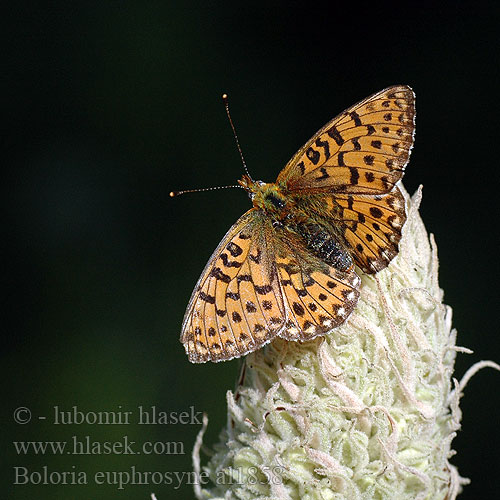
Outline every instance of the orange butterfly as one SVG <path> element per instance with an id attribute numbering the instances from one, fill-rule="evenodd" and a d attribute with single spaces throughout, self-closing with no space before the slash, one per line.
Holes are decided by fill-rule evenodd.
<path id="1" fill-rule="evenodd" d="M 191 362 L 221 361 L 239 357 L 260 348 L 277 336 L 288 340 L 307 341 L 340 325 L 349 317 L 358 300 L 360 281 L 355 265 L 366 273 L 373 274 L 385 268 L 397 253 L 403 225 L 406 219 L 404 198 L 396 184 L 402 177 L 413 145 L 415 112 L 414 94 L 410 87 L 399 85 L 382 90 L 346 110 L 323 127 L 295 154 L 278 176 L 276 183 L 263 183 L 245 175 L 238 182 L 248 193 L 254 205 L 229 230 L 209 260 L 194 290 L 185 314 L 180 338 Z"/>

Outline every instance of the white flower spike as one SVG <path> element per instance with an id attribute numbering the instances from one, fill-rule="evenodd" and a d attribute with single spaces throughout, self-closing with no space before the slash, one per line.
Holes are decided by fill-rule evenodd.
<path id="1" fill-rule="evenodd" d="M 327 335 L 306 343 L 290 342 L 277 339 L 265 349 L 254 352 L 244 360 L 243 371 L 236 393 L 228 391 L 228 426 L 222 432 L 213 456 L 203 471 L 210 476 L 211 487 L 201 483 L 194 488 L 197 499 L 284 500 L 366 500 L 370 499 L 453 500 L 467 481 L 448 460 L 454 453 L 450 445 L 460 426 L 459 396 L 468 379 L 478 369 L 484 366 L 500 369 L 494 362 L 483 362 L 469 371 L 460 384 L 452 376 L 456 353 L 469 351 L 455 345 L 456 332 L 451 325 L 451 308 L 442 304 L 443 291 L 439 288 L 437 252 L 433 237 L 429 238 L 418 212 L 421 196 L 420 188 L 410 201 L 406 194 L 408 214 L 398 255 L 387 268 L 375 275 L 363 274 L 360 300 L 347 322 Z M 193 453 L 195 472 L 201 472 L 199 452 L 206 419 Z"/>

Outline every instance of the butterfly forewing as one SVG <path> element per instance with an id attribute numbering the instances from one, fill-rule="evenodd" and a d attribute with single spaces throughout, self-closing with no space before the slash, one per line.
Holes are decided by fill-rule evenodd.
<path id="1" fill-rule="evenodd" d="M 359 194 L 380 194 L 389 192 L 401 177 L 408 160 L 413 141 L 414 129 L 414 93 L 408 86 L 393 86 L 373 95 L 340 114 L 321 129 L 298 151 L 279 175 L 276 182 L 285 183 L 290 191 L 354 193 Z"/>

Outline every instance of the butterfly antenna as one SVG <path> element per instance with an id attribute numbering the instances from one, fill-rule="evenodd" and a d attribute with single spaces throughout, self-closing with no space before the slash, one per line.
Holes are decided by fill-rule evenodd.
<path id="1" fill-rule="evenodd" d="M 225 186 L 218 186 L 206 188 L 191 189 L 187 190 L 176 191 L 172 191 L 169 193 L 170 197 L 175 197 L 181 195 L 185 193 L 200 192 L 216 190 L 223 189 L 235 188 L 239 188 L 243 189 L 244 188 L 240 185 L 229 185 Z"/>
<path id="2" fill-rule="evenodd" d="M 228 96 L 225 92 L 222 97 L 226 112 L 228 118 L 232 129 L 234 138 L 239 152 L 244 169 L 248 177 L 253 180 L 248 170 L 236 132 L 229 110 Z M 210 191 L 214 190 L 234 188 L 238 188 L 245 189 L 242 185 L 229 185 L 225 186 L 218 186 L 206 188 L 193 189 L 177 191 L 172 191 L 169 193 L 170 197 L 175 197 L 187 193 Z"/>
<path id="3" fill-rule="evenodd" d="M 233 133 L 234 138 L 239 152 L 244 169 L 249 178 L 252 179 L 247 167 L 242 151 L 238 138 L 229 110 L 228 96 L 225 92 L 222 96 L 223 101 L 226 111 L 227 116 L 229 120 Z"/>

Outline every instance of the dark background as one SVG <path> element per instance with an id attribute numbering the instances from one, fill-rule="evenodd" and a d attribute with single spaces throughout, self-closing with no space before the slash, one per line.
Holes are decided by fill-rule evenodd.
<path id="1" fill-rule="evenodd" d="M 55 404 L 68 411 L 74 404 L 84 411 L 136 410 L 139 405 L 167 411 L 206 410 L 211 420 L 205 442 L 211 445 L 225 422 L 225 392 L 233 387 L 239 362 L 190 366 L 178 339 L 183 314 L 193 287 L 207 259 L 229 226 L 249 207 L 249 199 L 238 189 L 168 198 L 169 190 L 233 184 L 243 171 L 219 95 L 229 92 L 233 116 L 252 176 L 272 182 L 288 159 L 318 128 L 349 105 L 391 84 L 411 84 L 417 95 L 417 140 L 404 182 L 409 192 L 424 184 L 422 215 L 429 231 L 435 233 L 440 255 L 440 283 L 453 310 L 459 344 L 474 349 L 474 355 L 458 355 L 455 377 L 460 378 L 472 363 L 483 358 L 500 361 L 498 326 L 498 147 L 499 15 L 486 4 L 380 4 L 367 9 L 360 4 L 275 2 L 248 5 L 242 2 L 19 2 L 3 15 L 2 83 L 4 192 L 8 252 L 4 262 L 7 295 L 2 364 L 5 417 L 2 459 L 8 498 L 139 499 L 155 491 L 159 499 L 193 497 L 191 486 L 134 486 L 118 492 L 114 486 L 13 486 L 13 466 L 25 466 L 30 470 L 82 470 L 90 474 L 104 470 L 191 471 L 190 453 L 199 425 L 55 426 L 50 422 Z M 452 446 L 459 451 L 452 461 L 471 482 L 460 499 L 487 498 L 491 487 L 498 487 L 498 448 L 499 374 L 487 369 L 472 379 L 462 401 L 463 427 Z M 92 456 L 15 455 L 12 440 L 67 440 L 73 435 L 99 440 L 120 440 L 125 433 L 132 441 L 184 441 L 186 455 Z M 12 414 L 18 406 L 30 407 L 34 417 L 30 425 L 14 425 Z"/>

